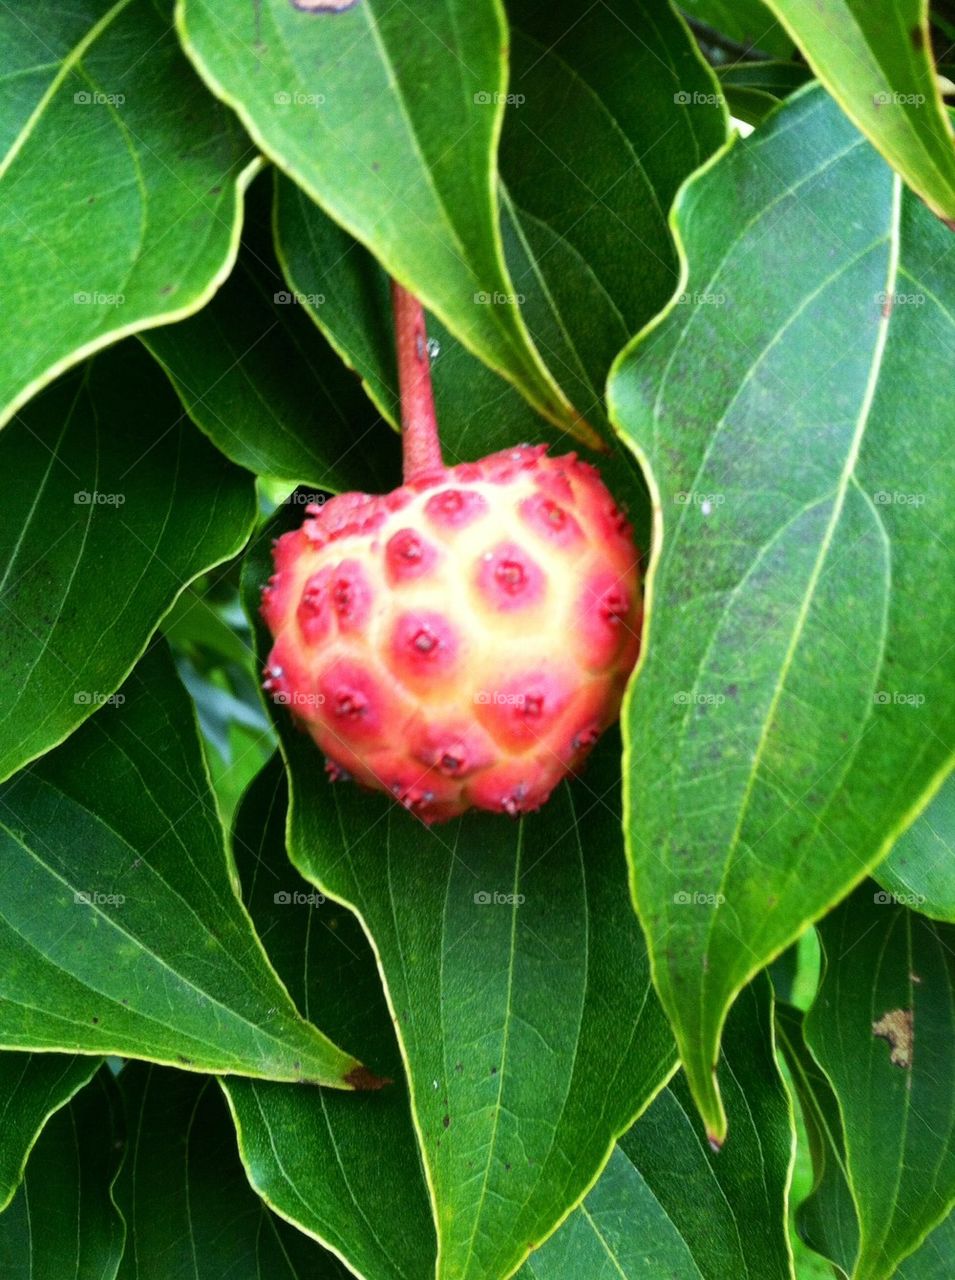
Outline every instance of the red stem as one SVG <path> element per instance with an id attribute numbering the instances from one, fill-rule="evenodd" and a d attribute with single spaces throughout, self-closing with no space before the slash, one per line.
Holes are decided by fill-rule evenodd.
<path id="1" fill-rule="evenodd" d="M 401 410 L 403 457 L 403 479 L 407 483 L 443 467 L 433 396 L 427 335 L 423 309 L 419 301 L 396 281 L 392 279 L 392 298 L 394 313 Z"/>

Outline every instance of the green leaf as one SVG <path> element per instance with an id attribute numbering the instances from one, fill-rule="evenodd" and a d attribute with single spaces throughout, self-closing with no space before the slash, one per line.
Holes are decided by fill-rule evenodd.
<path id="1" fill-rule="evenodd" d="M 714 79 L 679 20 L 664 8 L 615 0 L 580 13 L 569 34 L 561 11 L 533 0 L 510 5 L 512 104 L 505 117 L 500 159 L 505 248 L 513 286 L 535 340 L 561 384 L 589 420 L 604 425 L 603 393 L 608 367 L 624 342 L 664 304 L 677 280 L 677 264 L 665 213 L 681 181 L 725 139 L 726 120 Z M 350 365 L 358 369 L 382 413 L 393 419 L 396 400 L 387 278 L 368 253 L 288 181 L 278 183 L 277 226 L 280 256 L 298 293 L 324 299 L 312 316 Z M 440 321 L 429 320 L 430 333 L 440 352 L 433 367 L 443 440 L 451 458 L 472 453 L 476 444 L 498 447 L 541 432 L 541 424 L 511 390 L 472 357 Z M 476 312 L 501 310 L 496 291 L 483 288 Z"/>
<path id="2" fill-rule="evenodd" d="M 650 942 L 656 985 L 673 1024 L 694 1094 L 715 1137 L 726 1131 L 713 1072 L 724 1015 L 741 987 L 880 860 L 929 800 L 947 772 L 954 697 L 943 659 L 952 606 L 936 585 L 952 579 L 951 451 L 946 448 L 953 317 L 945 302 L 955 287 L 955 262 L 944 227 L 914 199 L 820 89 L 795 94 L 752 138 L 736 144 L 683 189 L 672 215 L 688 261 L 682 293 L 622 356 L 611 379 L 611 407 L 623 436 L 652 473 L 657 554 L 649 572 L 645 653 L 624 709 L 627 833 L 635 899 Z"/>
<path id="3" fill-rule="evenodd" d="M 128 1148 L 115 1188 L 116 1201 L 127 1223 L 129 1239 L 118 1280 L 264 1280 L 344 1280 L 349 1274 L 339 1262 L 271 1213 L 247 1184 L 236 1150 L 234 1133 L 222 1097 L 211 1081 L 141 1063 L 125 1065 L 118 1079 L 127 1111 Z"/>
<path id="4" fill-rule="evenodd" d="M 194 713 L 165 649 L 157 646 L 139 664 L 114 705 L 97 714 L 65 744 L 4 785 L 0 797 L 0 1046 L 134 1056 L 205 1071 L 231 1072 L 344 1086 L 357 1064 L 300 1017 L 269 964 L 238 897 L 197 736 Z"/>
<path id="5" fill-rule="evenodd" d="M 874 870 L 873 874 L 883 888 L 894 894 L 900 902 L 938 920 L 955 923 L 955 777 L 950 776 L 923 812 L 900 838 L 887 859 Z"/>
<path id="6" fill-rule="evenodd" d="M 275 193 L 275 227 L 278 253 L 290 285 L 302 298 L 322 296 L 323 304 L 305 308 L 347 364 L 361 376 L 365 389 L 385 418 L 394 423 L 399 416 L 395 349 L 388 276 L 367 250 L 344 231 L 291 182 L 277 174 Z M 472 355 L 435 317 L 427 316 L 427 327 L 433 354 L 431 367 L 443 455 L 449 465 L 472 460 L 523 441 L 547 442 L 556 454 L 567 447 L 566 435 L 541 418 L 512 386 Z M 649 497 L 630 451 L 615 441 L 612 456 L 600 458 L 601 473 L 641 534 L 644 546 L 649 536 Z"/>
<path id="7" fill-rule="evenodd" d="M 400 471 L 400 446 L 330 346 L 317 332 L 285 282 L 272 250 L 268 206 L 264 210 L 265 226 L 259 225 L 258 183 L 246 198 L 251 204 L 238 263 L 227 282 L 206 307 L 191 319 L 150 331 L 142 340 L 167 371 L 189 415 L 225 455 L 253 472 L 333 490 L 392 487 Z"/>
<path id="8" fill-rule="evenodd" d="M 100 1065 L 98 1059 L 45 1054 L 2 1052 L 0 1056 L 0 1212 L 8 1205 L 22 1178 L 28 1155 L 49 1117 L 68 1102 L 78 1090 L 90 1080 Z"/>
<path id="9" fill-rule="evenodd" d="M 79 0 L 77 4 L 33 6 L 27 21 L 12 7 L 0 19 L 4 90 L 0 116 L 0 276 L 4 292 L 5 340 L 0 351 L 0 424 L 65 368 L 123 335 L 188 314 L 202 306 L 231 268 L 237 246 L 243 188 L 258 164 L 251 145 L 233 117 L 210 97 L 182 54 L 170 24 L 169 5 L 141 0 Z"/>
<path id="10" fill-rule="evenodd" d="M 784 98 L 813 78 L 810 69 L 801 63 L 779 60 L 761 61 L 742 61 L 717 68 L 717 73 L 721 84 L 727 88 L 751 89 L 769 94 L 779 99 Z"/>
<path id="11" fill-rule="evenodd" d="M 732 1013 L 722 1071 L 733 1137 L 718 1155 L 710 1148 L 683 1077 L 678 1075 L 618 1143 L 613 1158 L 584 1202 L 523 1269 L 528 1280 L 559 1280 L 583 1275 L 589 1280 L 728 1280 L 789 1280 L 793 1273 L 786 1228 L 786 1205 L 793 1141 L 793 1112 L 774 1058 L 770 986 L 762 976 L 742 996 Z"/>
<path id="12" fill-rule="evenodd" d="M 785 58 L 793 54 L 792 40 L 783 27 L 775 20 L 771 11 L 762 0 L 682 0 L 680 7 L 687 16 L 702 23 L 741 46 L 745 51 L 758 50 L 775 57 Z"/>
<path id="13" fill-rule="evenodd" d="M 249 478 L 232 466 L 186 422 L 162 375 L 134 342 L 97 358 L 40 395 L 0 437 L 0 473 L 18 478 L 6 491 L 0 514 L 0 544 L 5 548 L 0 579 L 0 648 L 7 658 L 0 668 L 0 777 L 5 777 L 61 741 L 114 694 L 187 581 L 234 554 L 244 545 L 255 520 L 255 493 Z"/>
<path id="14" fill-rule="evenodd" d="M 123 1251 L 125 1227 L 110 1194 L 122 1144 L 122 1122 L 118 1115 L 119 1101 L 110 1071 L 102 1066 L 90 1083 L 50 1119 L 32 1150 L 22 1184 L 10 1206 L 0 1216 L 0 1271 L 6 1280 L 51 1280 L 69 1277 L 79 1280 L 115 1280 Z"/>
<path id="15" fill-rule="evenodd" d="M 341 906 L 317 893 L 290 865 L 286 856 L 287 782 L 278 756 L 257 777 L 242 800 L 232 838 L 247 907 L 281 977 L 306 1017 L 313 1006 L 322 1010 L 322 1025 L 337 1039 L 359 1047 L 364 1060 L 393 1079 L 392 1085 L 361 1097 L 267 1082 L 233 1079 L 222 1082 L 231 1107 L 248 1176 L 256 1190 L 273 1209 L 322 1242 L 366 1280 L 418 1280 L 434 1273 L 436 1242 L 429 1198 L 420 1163 L 403 1068 L 374 956 L 358 921 Z"/>
<path id="16" fill-rule="evenodd" d="M 765 0 L 800 47 L 813 70 L 857 127 L 867 136 L 911 188 L 944 220 L 955 220 L 955 142 L 936 78 L 928 22 L 929 0 L 818 0 L 810 5 L 803 0 Z"/>
<path id="17" fill-rule="evenodd" d="M 851 1280 L 886 1280 L 955 1205 L 955 1085 L 950 1064 L 955 1031 L 955 929 L 905 909 L 867 881 L 818 925 L 826 963 L 818 995 L 805 1020 L 805 1040 L 834 1088 L 843 1122 L 846 1172 L 859 1217 L 859 1243 Z"/>
<path id="18" fill-rule="evenodd" d="M 813 1171 L 813 1185 L 810 1194 L 797 1206 L 796 1223 L 801 1239 L 812 1249 L 838 1266 L 840 1275 L 848 1276 L 858 1249 L 858 1220 L 845 1170 L 845 1146 L 839 1105 L 830 1083 L 811 1054 L 804 1037 L 804 1015 L 796 1009 L 780 1003 L 776 1007 L 777 1038 L 789 1069 L 805 1123 Z"/>
<path id="19" fill-rule="evenodd" d="M 439 1245 L 438 1280 L 510 1275 L 581 1197 L 608 1158 L 615 1138 L 650 1101 L 672 1070 L 673 1044 L 651 989 L 645 947 L 627 898 L 620 832 L 618 743 L 608 734 L 576 786 L 563 786 L 540 814 L 517 821 L 475 812 L 454 823 L 428 828 L 387 798 L 328 780 L 314 744 L 278 709 L 277 725 L 291 774 L 290 854 L 297 869 L 324 894 L 353 909 L 374 943 L 409 1077 L 416 1127 L 436 1211 Z M 290 523 L 287 512 L 256 541 L 246 559 L 245 598 L 250 617 L 269 572 L 270 539 Z"/>
<path id="20" fill-rule="evenodd" d="M 180 0 L 176 13 L 184 47 L 213 92 L 234 108 L 259 146 L 410 289 L 479 356 L 516 383 L 541 413 L 584 439 L 596 440 L 592 429 L 579 417 L 544 365 L 514 300 L 493 306 L 476 305 L 476 295 L 486 293 L 512 299 L 516 293 L 503 258 L 494 189 L 494 154 L 506 97 L 506 27 L 500 0 L 444 0 L 429 7 L 426 22 L 411 7 L 367 0 L 334 17 L 297 10 L 285 0 L 264 0 L 238 24 L 231 0 Z"/>

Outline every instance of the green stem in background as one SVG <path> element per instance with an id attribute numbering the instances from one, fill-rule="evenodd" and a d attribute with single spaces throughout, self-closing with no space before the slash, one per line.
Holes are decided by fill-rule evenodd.
<path id="1" fill-rule="evenodd" d="M 401 411 L 403 454 L 403 479 L 407 483 L 443 467 L 433 395 L 427 334 L 423 309 L 419 301 L 396 281 L 392 280 L 392 298 L 394 314 Z"/>

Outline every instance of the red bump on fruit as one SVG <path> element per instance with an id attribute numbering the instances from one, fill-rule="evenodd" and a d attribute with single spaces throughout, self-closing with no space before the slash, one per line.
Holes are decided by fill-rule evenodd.
<path id="1" fill-rule="evenodd" d="M 587 665 L 594 669 L 604 669 L 619 654 L 627 636 L 631 631 L 632 600 L 623 576 L 612 569 L 598 569 L 585 583 L 580 602 L 579 633 L 583 642 L 583 653 Z"/>
<path id="2" fill-rule="evenodd" d="M 364 570 L 358 561 L 351 559 L 342 562 L 333 572 L 328 588 L 331 605 L 342 631 L 358 631 L 365 625 L 371 608 L 372 590 Z"/>
<path id="3" fill-rule="evenodd" d="M 488 507 L 487 501 L 482 494 L 472 489 L 458 488 L 446 488 L 430 496 L 425 505 L 425 513 L 438 528 L 457 529 L 465 527 L 484 514 Z"/>
<path id="4" fill-rule="evenodd" d="M 428 573 L 437 562 L 438 553 L 435 547 L 424 539 L 412 528 L 402 528 L 388 539 L 385 550 L 385 560 L 388 579 L 391 584 L 417 579 Z"/>
<path id="5" fill-rule="evenodd" d="M 535 493 L 523 500 L 519 506 L 519 512 L 522 518 L 533 531 L 548 542 L 557 547 L 566 548 L 583 542 L 583 536 L 580 525 L 572 514 L 562 505 L 543 493 Z"/>
<path id="6" fill-rule="evenodd" d="M 501 747 L 518 752 L 528 749 L 546 739 L 555 722 L 569 702 L 572 692 L 568 678 L 540 671 L 520 675 L 503 682 L 499 688 L 485 692 L 476 707 L 478 718 Z"/>
<path id="7" fill-rule="evenodd" d="M 402 678 L 416 682 L 432 680 L 437 676 L 445 676 L 453 670 L 458 656 L 459 644 L 455 630 L 443 615 L 434 611 L 408 611 L 400 615 L 393 628 L 390 645 L 392 660 L 391 665 Z"/>
<path id="8" fill-rule="evenodd" d="M 545 593 L 546 585 L 543 573 L 537 564 L 523 549 L 512 542 L 503 542 L 480 557 L 476 577 L 476 581 L 479 591 L 492 607 L 505 612 L 526 608 L 540 601 Z"/>

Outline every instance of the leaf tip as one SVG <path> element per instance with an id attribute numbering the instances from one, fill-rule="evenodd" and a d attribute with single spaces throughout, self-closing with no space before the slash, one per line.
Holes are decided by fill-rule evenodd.
<path id="1" fill-rule="evenodd" d="M 344 1076 L 344 1083 L 356 1091 L 377 1091 L 394 1082 L 389 1078 L 377 1076 L 363 1065 L 359 1064 Z"/>

